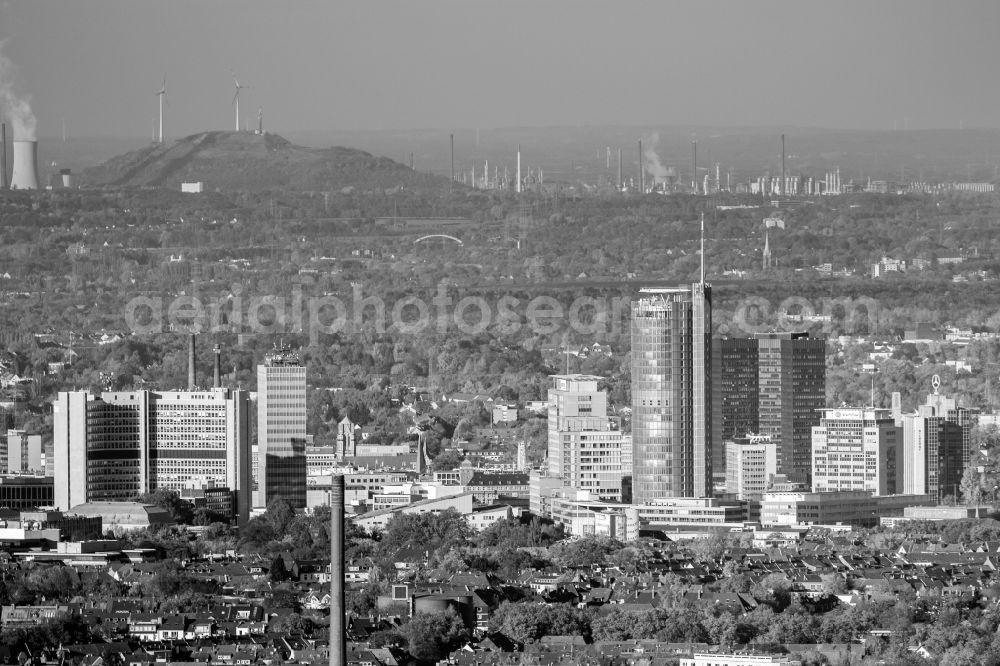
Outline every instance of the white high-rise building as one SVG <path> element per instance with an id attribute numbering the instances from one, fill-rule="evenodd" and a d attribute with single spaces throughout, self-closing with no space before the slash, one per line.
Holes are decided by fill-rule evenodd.
<path id="1" fill-rule="evenodd" d="M 747 441 L 731 441 L 726 443 L 726 493 L 736 495 L 739 500 L 758 500 L 768 488 L 771 479 L 778 471 L 777 446 L 768 435 L 763 436 L 750 436 Z"/>
<path id="2" fill-rule="evenodd" d="M 518 443 L 516 463 L 516 469 L 519 471 L 526 471 L 528 468 L 527 447 L 527 443 L 523 441 Z"/>
<path id="3" fill-rule="evenodd" d="M 29 435 L 23 430 L 10 429 L 7 433 L 7 472 L 12 474 L 29 473 L 44 473 L 44 466 L 42 460 L 42 448 L 41 435 Z"/>
<path id="4" fill-rule="evenodd" d="M 855 408 L 824 409 L 820 424 L 813 428 L 813 492 L 846 491 L 868 491 L 876 495 L 897 494 L 897 455 L 902 449 L 902 429 L 897 427 L 890 409 L 865 407 Z"/>
<path id="5" fill-rule="evenodd" d="M 54 421 L 53 441 L 55 504 L 59 510 L 68 510 L 80 504 L 95 501 L 129 501 L 142 494 L 162 489 L 180 491 L 194 484 L 225 486 L 234 494 L 233 504 L 237 519 L 242 523 L 249 518 L 251 484 L 248 405 L 247 392 L 223 388 L 204 390 L 164 392 L 147 391 L 107 392 L 96 396 L 84 391 L 60 392 L 53 405 Z"/>
<path id="6" fill-rule="evenodd" d="M 272 350 L 265 358 L 265 363 L 258 366 L 257 408 L 257 436 L 259 506 L 264 507 L 272 500 L 279 497 L 286 499 L 294 509 L 306 509 L 306 368 L 301 365 L 298 354 L 286 348 Z"/>
<path id="7" fill-rule="evenodd" d="M 548 476 L 561 478 L 566 485 L 591 492 L 595 497 L 619 501 L 622 496 L 622 478 L 629 470 L 623 472 L 622 457 L 624 435 L 607 412 L 607 395 L 597 387 L 601 377 L 587 375 L 552 375 L 548 397 L 549 408 L 548 423 Z"/>

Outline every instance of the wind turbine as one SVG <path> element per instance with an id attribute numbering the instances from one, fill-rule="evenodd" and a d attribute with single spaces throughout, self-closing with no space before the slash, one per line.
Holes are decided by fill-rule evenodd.
<path id="1" fill-rule="evenodd" d="M 233 102 L 235 105 L 235 117 L 236 121 L 235 126 L 236 131 L 240 132 L 240 123 L 239 100 L 240 89 L 248 88 L 251 86 L 240 85 L 234 72 L 232 72 L 234 84 L 235 84 L 235 92 Z"/>
<path id="2" fill-rule="evenodd" d="M 159 103 L 159 132 L 158 137 L 159 143 L 163 144 L 163 109 L 166 90 L 166 74 L 164 74 L 162 85 L 160 90 L 155 93 L 158 97 Z"/>

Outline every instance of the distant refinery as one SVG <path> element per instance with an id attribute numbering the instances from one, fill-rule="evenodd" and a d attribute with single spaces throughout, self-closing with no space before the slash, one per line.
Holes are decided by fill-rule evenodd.
<path id="1" fill-rule="evenodd" d="M 516 151 L 513 178 L 505 165 L 502 169 L 495 163 L 491 171 L 489 159 L 483 159 L 481 170 L 478 164 L 474 164 L 466 171 L 456 174 L 454 164 L 454 134 L 450 134 L 451 163 L 451 178 L 453 182 L 458 182 L 475 189 L 503 191 L 512 191 L 520 193 L 540 188 L 544 183 L 544 169 L 527 167 L 522 170 L 521 151 L 519 144 Z"/>
<path id="2" fill-rule="evenodd" d="M 799 175 L 785 175 L 784 135 L 781 136 L 781 176 L 765 175 L 743 181 L 734 181 L 732 171 L 723 171 L 720 162 L 715 162 L 709 167 L 699 167 L 697 140 L 691 142 L 692 156 L 690 181 L 685 179 L 675 166 L 665 166 L 656 149 L 660 135 L 656 131 L 649 136 L 637 140 L 637 167 L 634 176 L 624 178 L 622 149 L 606 146 L 596 151 L 598 160 L 603 158 L 606 171 L 611 172 L 614 166 L 616 174 L 612 188 L 623 193 L 712 195 L 721 193 L 752 194 L 767 196 L 834 195 L 849 191 L 842 181 L 839 168 L 827 173 L 821 178 L 806 177 Z M 522 150 L 519 144 L 514 154 L 513 174 L 508 164 L 491 163 L 489 158 L 475 161 L 460 172 L 455 169 L 455 134 L 450 134 L 451 181 L 476 189 L 513 192 L 518 193 L 541 189 L 545 182 L 544 168 L 522 165 Z M 613 162 L 612 153 L 617 154 L 617 160 Z"/>

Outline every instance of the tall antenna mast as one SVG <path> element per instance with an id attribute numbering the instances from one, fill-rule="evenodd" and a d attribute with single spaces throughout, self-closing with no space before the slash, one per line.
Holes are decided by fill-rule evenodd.
<path id="1" fill-rule="evenodd" d="M 643 153 L 641 138 L 638 142 L 638 161 L 639 183 L 639 193 L 643 195 L 645 191 L 644 186 L 644 176 Z"/>
<path id="2" fill-rule="evenodd" d="M 158 141 L 161 145 L 163 142 L 163 110 L 166 91 L 165 85 L 166 79 L 166 74 L 164 74 L 162 85 L 160 90 L 155 93 L 158 97 L 159 115 L 159 128 Z M 154 131 L 154 141 L 157 141 L 157 136 Z"/>
<path id="3" fill-rule="evenodd" d="M 693 159 L 692 194 L 698 194 L 698 183 L 697 140 L 692 141 Z"/>

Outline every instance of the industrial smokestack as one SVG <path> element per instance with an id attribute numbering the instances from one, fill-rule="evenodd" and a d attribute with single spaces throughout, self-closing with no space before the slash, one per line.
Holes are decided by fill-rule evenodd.
<path id="1" fill-rule="evenodd" d="M 782 150 L 781 161 L 781 187 L 780 192 L 783 197 L 786 193 L 786 183 L 785 160 L 785 137 L 783 133 L 781 136 L 781 146 Z"/>
<path id="2" fill-rule="evenodd" d="M 623 185 L 622 162 L 622 151 L 620 147 L 618 149 L 618 158 L 617 181 L 617 186 L 620 191 Z"/>
<path id="3" fill-rule="evenodd" d="M 330 532 L 331 550 L 331 592 L 329 642 L 329 666 L 347 666 L 346 651 L 345 610 L 344 551 L 345 488 L 343 475 L 337 475 L 332 478 L 331 501 L 331 528 Z"/>
<path id="4" fill-rule="evenodd" d="M 450 166 L 450 178 L 449 191 L 451 191 L 455 179 L 454 152 L 454 135 L 453 132 L 450 136 L 450 153 L 451 157 Z"/>
<path id="5" fill-rule="evenodd" d="M 520 194 L 521 190 L 521 157 L 520 146 L 518 143 L 517 149 L 516 172 L 516 184 L 515 191 Z"/>
<path id="6" fill-rule="evenodd" d="M 7 188 L 7 155 L 6 132 L 6 123 L 0 123 L 0 190 Z"/>
<path id="7" fill-rule="evenodd" d="M 213 385 L 216 389 L 221 387 L 221 347 L 219 344 L 215 344 L 213 349 L 214 355 Z"/>
<path id="8" fill-rule="evenodd" d="M 196 383 L 195 355 L 196 341 L 196 335 L 192 332 L 189 337 L 188 370 L 188 390 L 195 391 Z"/>
<path id="9" fill-rule="evenodd" d="M 10 185 L 11 189 L 35 190 L 39 188 L 39 180 L 37 164 L 37 141 L 31 140 L 15 140 L 13 142 L 13 164 Z"/>
<path id="10" fill-rule="evenodd" d="M 643 153 L 642 143 L 641 139 L 638 142 L 638 158 L 639 180 L 639 189 L 640 193 L 645 193 L 644 180 Z"/>

